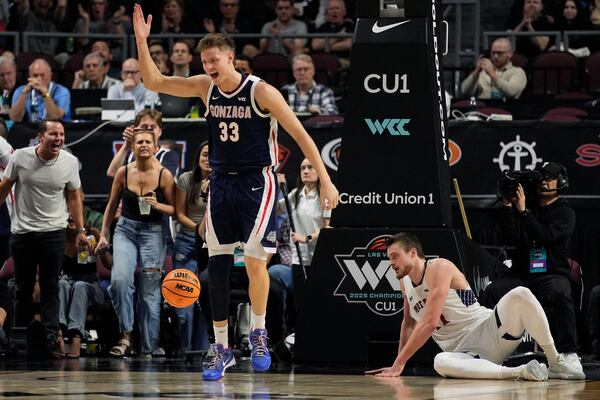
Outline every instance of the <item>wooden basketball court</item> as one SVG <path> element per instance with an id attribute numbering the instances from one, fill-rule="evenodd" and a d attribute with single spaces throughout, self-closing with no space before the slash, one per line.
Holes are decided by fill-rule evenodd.
<path id="1" fill-rule="evenodd" d="M 325 373 L 299 373 L 289 368 L 262 374 L 250 372 L 248 360 L 243 360 L 219 382 L 203 382 L 198 363 L 188 364 L 166 360 L 141 361 L 133 359 L 109 359 L 88 357 L 77 360 L 62 360 L 44 363 L 28 363 L 16 360 L 4 360 L 0 366 L 0 398 L 37 399 L 100 399 L 115 398 L 196 399 L 429 399 L 512 399 L 600 399 L 600 381 L 573 381 L 551 380 L 543 382 L 445 379 L 437 377 L 404 376 L 400 378 L 378 378 L 356 374 L 344 375 L 347 371 L 330 369 Z"/>

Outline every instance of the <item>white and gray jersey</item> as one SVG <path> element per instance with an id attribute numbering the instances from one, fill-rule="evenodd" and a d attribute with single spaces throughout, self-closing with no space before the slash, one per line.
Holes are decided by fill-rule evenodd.
<path id="1" fill-rule="evenodd" d="M 431 336 L 443 351 L 453 351 L 460 342 L 464 335 L 474 328 L 486 319 L 493 311 L 484 307 L 479 304 L 475 295 L 471 288 L 457 290 L 450 289 L 446 298 L 441 315 L 436 328 Z M 419 321 L 423 318 L 425 306 L 429 292 L 430 291 L 424 278 L 420 285 L 414 286 L 408 275 L 403 278 L 405 291 L 405 295 L 410 305 L 410 315 L 414 320 Z M 428 265 L 436 260 L 428 260 L 425 265 L 425 272 Z"/>

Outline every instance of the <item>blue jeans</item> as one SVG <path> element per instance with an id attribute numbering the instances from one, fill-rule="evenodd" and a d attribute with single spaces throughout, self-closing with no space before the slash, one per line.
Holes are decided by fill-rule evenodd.
<path id="1" fill-rule="evenodd" d="M 268 272 L 271 279 L 276 280 L 285 288 L 286 294 L 292 291 L 292 267 L 284 264 L 276 264 L 269 267 Z"/>
<path id="2" fill-rule="evenodd" d="M 59 319 L 59 323 L 67 327 L 67 331 L 77 330 L 82 337 L 85 337 L 85 323 L 88 309 L 90 305 L 103 303 L 104 299 L 104 295 L 96 279 L 94 283 L 92 279 L 87 279 L 77 280 L 78 277 L 70 277 L 64 274 L 59 281 L 59 298 L 60 302 Z M 91 278 L 95 278 L 95 272 Z"/>
<path id="3" fill-rule="evenodd" d="M 195 327 L 196 330 L 197 340 L 201 349 L 207 349 L 210 345 L 209 341 L 206 321 L 201 310 L 194 321 L 194 310 L 195 304 L 185 308 L 176 308 L 174 309 L 179 318 L 179 332 L 181 341 L 182 349 L 186 351 L 192 350 L 192 340 Z M 198 267 L 196 257 L 194 234 L 183 231 L 176 236 L 174 248 L 175 248 L 174 267 L 187 269 L 197 275 L 198 273 Z"/>
<path id="4" fill-rule="evenodd" d="M 134 294 L 135 290 L 134 276 L 139 265 L 139 290 L 137 298 L 138 322 L 140 333 L 142 353 L 150 353 L 158 346 L 160 326 L 161 296 L 161 282 L 166 250 L 162 222 L 150 223 L 136 221 L 121 216 L 115 230 L 113 241 L 113 266 L 111 274 L 111 284 L 108 288 L 112 303 L 119 320 L 119 325 L 121 333 L 133 331 L 134 317 Z"/>

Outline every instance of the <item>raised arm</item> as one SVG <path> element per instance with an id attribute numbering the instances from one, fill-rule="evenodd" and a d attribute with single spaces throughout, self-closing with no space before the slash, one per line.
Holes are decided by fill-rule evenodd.
<path id="1" fill-rule="evenodd" d="M 152 14 L 145 20 L 141 6 L 135 3 L 133 17 L 133 22 L 136 39 L 138 58 L 144 84 L 146 88 L 156 92 L 160 92 L 181 97 L 195 97 L 199 96 L 205 101 L 206 94 L 211 81 L 210 77 L 203 75 L 197 75 L 187 78 L 175 76 L 166 76 L 161 73 L 156 66 L 150 55 L 147 40 L 150 33 L 150 29 L 152 20 Z"/>
<path id="2" fill-rule="evenodd" d="M 269 111 L 296 142 L 304 154 L 310 161 L 316 170 L 321 183 L 320 196 L 320 200 L 322 209 L 331 209 L 337 206 L 339 199 L 339 194 L 337 188 L 333 184 L 321 158 L 319 150 L 279 91 L 265 82 L 261 82 L 257 85 L 255 93 L 256 99 L 260 107 Z"/>

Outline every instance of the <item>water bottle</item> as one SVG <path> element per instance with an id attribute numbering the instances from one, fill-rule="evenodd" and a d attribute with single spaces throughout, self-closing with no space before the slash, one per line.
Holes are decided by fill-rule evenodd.
<path id="1" fill-rule="evenodd" d="M 468 110 L 470 112 L 474 112 L 476 111 L 477 103 L 476 98 L 473 96 L 470 97 L 470 98 Z"/>
<path id="2" fill-rule="evenodd" d="M 8 113 L 8 112 L 10 108 L 10 101 L 9 94 L 10 94 L 8 90 L 4 90 L 2 96 L 2 98 L 0 107 L 0 111 L 3 113 Z"/>
<path id="3" fill-rule="evenodd" d="M 35 90 L 32 90 L 31 108 L 30 121 L 31 122 L 38 122 L 39 118 L 39 102 L 37 94 Z"/>
<path id="4" fill-rule="evenodd" d="M 87 264 L 88 262 L 89 254 L 88 249 L 88 245 L 84 242 L 78 246 L 77 253 L 77 263 L 80 264 Z"/>
<path id="5" fill-rule="evenodd" d="M 96 262 L 96 258 L 95 254 L 89 251 L 89 249 L 88 248 L 88 253 L 87 262 L 90 263 L 94 263 Z M 96 240 L 94 235 L 89 235 L 88 237 L 87 235 L 88 242 L 91 247 L 95 247 L 96 243 Z"/>

